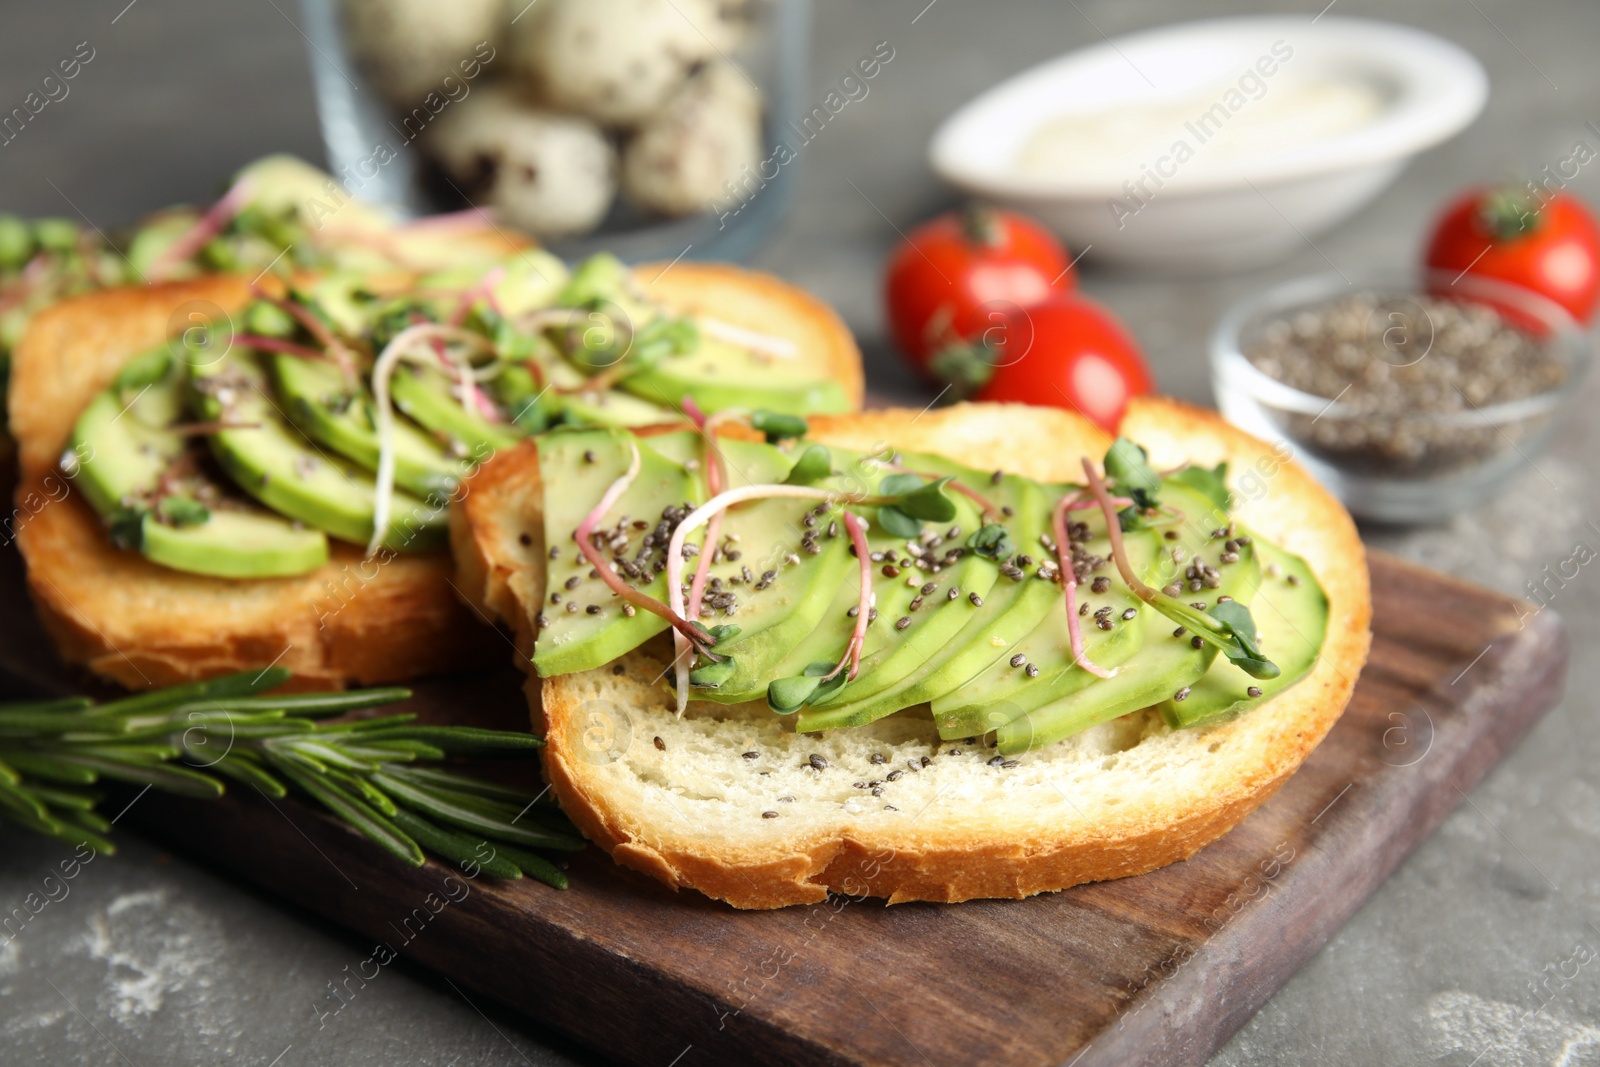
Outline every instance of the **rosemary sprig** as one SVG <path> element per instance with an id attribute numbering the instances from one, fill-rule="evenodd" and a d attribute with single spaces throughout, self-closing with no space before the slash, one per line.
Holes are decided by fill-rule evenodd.
<path id="1" fill-rule="evenodd" d="M 103 796 L 92 787 L 105 778 L 203 799 L 221 797 L 229 780 L 278 800 L 292 792 L 307 796 L 402 861 L 420 867 L 427 851 L 460 866 L 503 878 L 531 877 L 565 889 L 567 878 L 551 861 L 535 853 L 579 851 L 584 841 L 553 805 L 532 793 L 417 762 L 456 756 L 494 757 L 525 754 L 543 743 L 532 735 L 459 726 L 420 726 L 409 713 L 356 720 L 324 721 L 331 716 L 403 700 L 411 694 L 403 688 L 381 688 L 329 694 L 269 694 L 290 672 L 279 668 L 153 691 L 97 705 L 85 698 L 0 704 L 0 819 L 73 844 L 86 843 L 109 855 L 111 824 L 97 811 Z"/>

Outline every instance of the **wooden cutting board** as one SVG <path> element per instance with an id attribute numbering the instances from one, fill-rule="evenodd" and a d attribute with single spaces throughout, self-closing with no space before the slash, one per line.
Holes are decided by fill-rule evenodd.
<path id="1" fill-rule="evenodd" d="M 712 1064 L 1200 1064 L 1329 938 L 1560 695 L 1568 649 L 1559 617 L 1387 557 L 1372 558 L 1376 639 L 1350 708 L 1300 771 L 1263 807 L 1196 857 L 1147 875 L 1024 900 L 895 906 L 845 897 L 775 912 L 738 912 L 689 892 L 675 894 L 590 850 L 573 859 L 566 893 L 534 883 L 467 882 L 437 864 L 410 871 L 308 806 L 233 794 L 221 802 L 196 802 L 149 794 L 128 816 L 149 832 L 437 970 L 468 990 L 503 1002 L 627 1064 L 684 1067 Z M 420 685 L 412 708 L 427 717 L 516 728 L 527 721 L 517 673 L 511 668 Z M 16 555 L 0 553 L 0 602 L 14 604 L 0 634 L 0 665 L 37 685 L 59 688 L 69 679 L 20 604 Z"/>

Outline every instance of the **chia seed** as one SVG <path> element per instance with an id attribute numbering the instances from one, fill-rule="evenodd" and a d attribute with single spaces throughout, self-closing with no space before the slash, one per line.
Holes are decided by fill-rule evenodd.
<path id="1" fill-rule="evenodd" d="M 1544 413 L 1496 427 L 1475 415 L 1478 408 L 1547 393 L 1566 384 L 1568 370 L 1550 345 L 1514 326 L 1488 304 L 1423 295 L 1376 294 L 1358 293 L 1294 311 L 1264 324 L 1244 350 L 1245 358 L 1269 377 L 1332 402 L 1322 414 L 1290 414 L 1285 431 L 1314 453 L 1353 471 L 1438 478 L 1474 465 L 1538 432 L 1550 418 Z"/>

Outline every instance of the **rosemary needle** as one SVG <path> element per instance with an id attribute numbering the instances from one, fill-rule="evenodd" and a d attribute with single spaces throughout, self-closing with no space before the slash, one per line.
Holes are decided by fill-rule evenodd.
<path id="1" fill-rule="evenodd" d="M 403 862 L 420 867 L 427 851 L 464 869 L 510 880 L 528 875 L 562 889 L 568 881 L 554 863 L 530 850 L 571 851 L 582 847 L 582 838 L 546 800 L 527 820 L 522 818 L 542 796 L 444 769 L 415 766 L 418 760 L 441 760 L 448 755 L 519 756 L 543 744 L 531 735 L 460 726 L 419 726 L 408 713 L 354 721 L 321 721 L 327 717 L 404 700 L 410 691 L 396 688 L 272 696 L 290 673 L 278 668 L 156 690 L 97 705 L 85 698 L 0 704 L 0 820 L 110 854 L 110 825 L 97 811 L 102 796 L 92 787 L 105 778 L 203 799 L 223 796 L 228 779 L 276 799 L 293 792 L 308 797 Z"/>

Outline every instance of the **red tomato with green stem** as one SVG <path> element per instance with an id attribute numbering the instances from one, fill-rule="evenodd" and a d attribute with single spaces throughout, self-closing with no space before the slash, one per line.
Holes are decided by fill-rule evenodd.
<path id="1" fill-rule="evenodd" d="M 1105 307 L 1079 294 L 1068 294 L 1032 307 L 998 315 L 965 352 L 951 350 L 936 360 L 936 369 L 962 393 L 983 401 L 1015 402 L 1074 409 L 1114 433 L 1131 398 L 1152 392 L 1153 378 L 1133 337 Z"/>
<path id="2" fill-rule="evenodd" d="M 1072 289 L 1076 283 L 1075 273 L 1062 246 L 1046 229 L 1020 215 L 977 206 L 939 217 L 913 230 L 891 259 L 886 270 L 885 291 L 889 322 L 895 341 L 919 370 L 927 371 L 929 360 L 939 349 L 969 341 L 990 326 L 995 315 L 1031 306 Z"/>
<path id="3" fill-rule="evenodd" d="M 1563 306 L 1581 323 L 1590 321 L 1600 300 L 1600 226 L 1585 203 L 1562 190 L 1547 197 L 1522 189 L 1477 189 L 1468 191 L 1449 204 L 1436 223 L 1426 253 L 1426 266 L 1437 270 L 1486 277 L 1534 291 Z"/>

